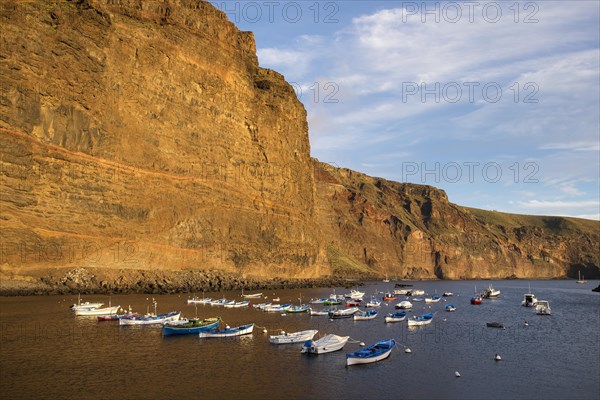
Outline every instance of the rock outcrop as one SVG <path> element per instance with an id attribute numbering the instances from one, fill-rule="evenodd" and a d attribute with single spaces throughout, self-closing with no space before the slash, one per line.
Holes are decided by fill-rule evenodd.
<path id="1" fill-rule="evenodd" d="M 69 272 L 76 268 L 90 268 L 106 276 L 105 285 L 116 285 L 111 271 L 131 270 L 132 276 L 147 271 L 178 275 L 182 270 L 217 270 L 233 276 L 307 278 L 326 276 L 370 276 L 386 274 L 407 278 L 566 277 L 581 271 L 590 279 L 598 275 L 599 223 L 566 218 L 518 216 L 468 209 L 450 203 L 445 193 L 432 187 L 390 182 L 311 160 L 306 112 L 282 74 L 259 67 L 252 33 L 239 31 L 222 12 L 203 0 L 76 0 L 24 2 L 7 0 L 0 4 L 2 31 L 0 38 L 0 222 L 1 234 L 0 277 L 23 285 L 51 275 L 55 284 L 71 284 Z"/>

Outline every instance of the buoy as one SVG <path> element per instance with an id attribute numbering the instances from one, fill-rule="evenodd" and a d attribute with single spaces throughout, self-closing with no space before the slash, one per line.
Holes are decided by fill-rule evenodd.
<path id="1" fill-rule="evenodd" d="M 410 348 L 405 348 L 405 353 L 411 353 L 412 352 Z"/>
<path id="2" fill-rule="evenodd" d="M 230 329 L 230 326 L 228 325 L 226 325 L 226 329 Z"/>
<path id="3" fill-rule="evenodd" d="M 267 328 L 263 329 L 263 333 L 266 333 L 264 334 L 268 333 L 267 329 L 265 329 Z"/>
<path id="4" fill-rule="evenodd" d="M 524 324 L 526 326 L 528 326 L 528 322 L 526 320 Z"/>
<path id="5" fill-rule="evenodd" d="M 501 360 L 501 356 L 498 354 L 496 354 L 495 357 L 495 361 L 499 361 Z"/>
<path id="6" fill-rule="evenodd" d="M 286 335 L 286 333 L 283 329 L 281 332 L 281 335 Z"/>
<path id="7" fill-rule="evenodd" d="M 365 343 L 364 342 L 360 342 L 359 345 L 361 346 L 365 346 Z"/>
<path id="8" fill-rule="evenodd" d="M 331 322 L 335 321 L 333 320 L 335 319 L 330 319 Z"/>
<path id="9" fill-rule="evenodd" d="M 455 371 L 455 375 L 456 377 L 460 377 L 461 376 L 459 372 L 457 371 Z"/>

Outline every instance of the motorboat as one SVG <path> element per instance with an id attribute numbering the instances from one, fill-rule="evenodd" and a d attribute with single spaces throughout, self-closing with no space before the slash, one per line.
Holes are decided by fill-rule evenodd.
<path id="1" fill-rule="evenodd" d="M 332 352 L 337 351 L 342 349 L 347 342 L 350 336 L 340 336 L 332 334 L 329 334 L 315 341 L 311 340 L 306 341 L 302 346 L 301 353 L 314 354 L 320 354 Z"/>
<path id="2" fill-rule="evenodd" d="M 355 352 L 346 354 L 346 365 L 348 366 L 360 364 L 364 364 L 376 362 L 387 358 L 395 347 L 396 343 L 394 339 L 380 340 L 376 343 Z"/>
<path id="3" fill-rule="evenodd" d="M 279 335 L 274 335 L 269 337 L 269 342 L 273 344 L 286 344 L 304 342 L 313 338 L 318 332 L 318 330 L 306 330 L 304 331 L 289 333 L 283 332 Z"/>
<path id="4" fill-rule="evenodd" d="M 535 308 L 536 314 L 541 315 L 551 315 L 551 308 L 549 302 L 545 300 L 538 300 L 535 304 Z"/>

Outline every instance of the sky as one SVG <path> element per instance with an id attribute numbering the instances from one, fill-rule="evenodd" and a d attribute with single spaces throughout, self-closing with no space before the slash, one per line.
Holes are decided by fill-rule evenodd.
<path id="1" fill-rule="evenodd" d="M 307 109 L 312 156 L 324 162 L 392 180 L 430 185 L 446 190 L 450 201 L 464 206 L 522 214 L 571 216 L 599 220 L 600 212 L 600 2 L 596 1 L 417 1 L 210 1 L 242 30 L 254 32 L 260 65 L 283 74 Z"/>

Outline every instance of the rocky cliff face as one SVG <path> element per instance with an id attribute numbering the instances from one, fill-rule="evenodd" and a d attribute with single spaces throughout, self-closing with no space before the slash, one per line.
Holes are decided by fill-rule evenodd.
<path id="1" fill-rule="evenodd" d="M 388 273 L 400 277 L 428 278 L 525 277 L 560 277 L 586 266 L 588 279 L 598 272 L 598 223 L 559 218 L 533 218 L 470 210 L 451 204 L 443 191 L 430 187 L 389 182 L 347 170 L 338 170 L 311 159 L 305 110 L 281 75 L 258 66 L 252 33 L 239 31 L 222 13 L 207 2 L 195 0 L 95 0 L 22 2 L 7 0 L 0 5 L 1 34 L 0 39 L 0 224 L 1 232 L 0 278 L 59 275 L 76 267 L 94 268 L 97 274 L 106 269 L 106 279 L 122 279 L 127 270 L 152 270 L 213 269 L 241 276 L 319 277 L 334 272 L 344 275 Z"/>
<path id="2" fill-rule="evenodd" d="M 600 241 L 600 226 L 599 222 L 559 217 L 541 217 L 514 215 L 466 208 L 450 203 L 444 191 L 428 186 L 390 182 L 345 169 L 340 169 L 315 161 L 315 176 L 318 197 L 317 218 L 327 241 L 328 256 L 340 271 L 386 274 L 390 277 L 434 279 L 521 278 L 543 278 L 576 277 L 578 269 L 589 278 L 600 277 L 598 267 L 600 260 L 598 249 Z"/>

